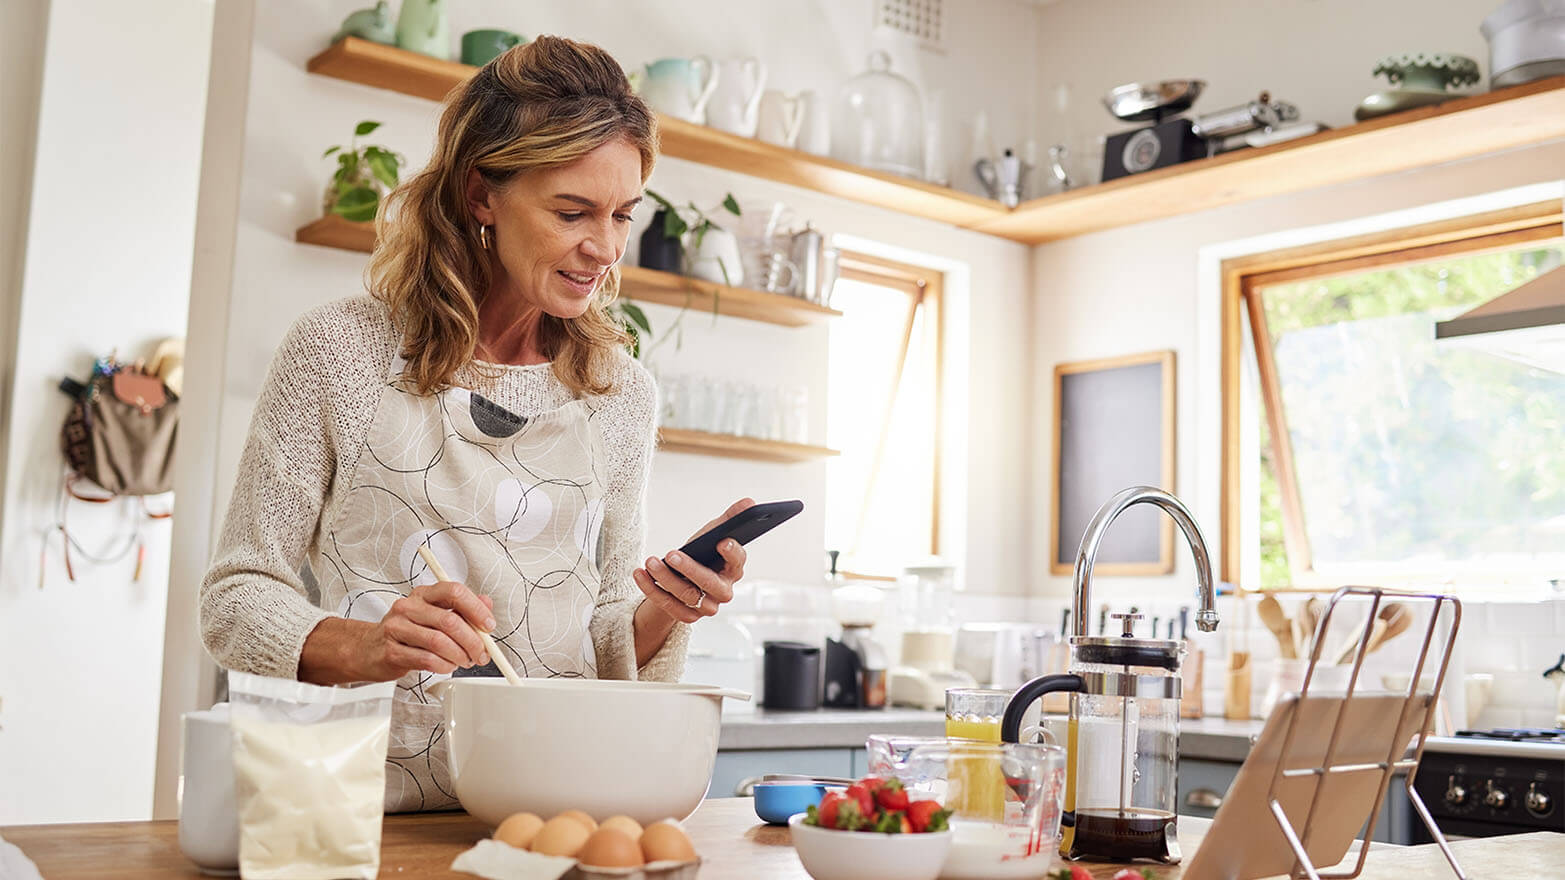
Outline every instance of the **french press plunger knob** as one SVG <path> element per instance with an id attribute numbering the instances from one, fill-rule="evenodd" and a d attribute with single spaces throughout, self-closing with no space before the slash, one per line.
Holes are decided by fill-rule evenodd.
<path id="1" fill-rule="evenodd" d="M 1121 637 L 1134 638 L 1134 622 L 1141 619 L 1145 616 L 1138 613 L 1115 613 L 1110 615 L 1111 618 L 1121 621 L 1122 630 Z"/>

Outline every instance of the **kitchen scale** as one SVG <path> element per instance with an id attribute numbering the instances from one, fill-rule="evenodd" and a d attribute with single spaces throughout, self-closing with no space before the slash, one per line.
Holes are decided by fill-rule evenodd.
<path id="1" fill-rule="evenodd" d="M 1205 85 L 1205 81 L 1191 79 L 1127 84 L 1114 89 L 1102 99 L 1110 113 L 1123 121 L 1152 121 L 1151 126 L 1111 135 L 1106 139 L 1102 180 L 1107 181 L 1208 156 L 1208 142 L 1196 133 L 1192 120 L 1177 116 L 1191 107 Z"/>

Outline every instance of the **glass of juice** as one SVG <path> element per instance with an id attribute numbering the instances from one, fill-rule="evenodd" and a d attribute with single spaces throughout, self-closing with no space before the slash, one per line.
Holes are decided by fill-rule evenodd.
<path id="1" fill-rule="evenodd" d="M 999 822 L 1003 819 L 1005 808 L 1005 783 L 997 753 L 965 749 L 951 753 L 948 758 L 947 777 L 949 788 L 946 806 L 965 818 Z M 993 743 L 1000 743 L 1002 718 L 1011 693 L 1003 690 L 978 688 L 951 688 L 946 691 L 946 734 L 949 739 Z"/>
<path id="2" fill-rule="evenodd" d="M 1012 692 L 1006 690 L 982 688 L 951 688 L 946 690 L 945 734 L 950 738 L 978 740 L 989 742 L 999 742 L 1001 738 L 1001 722 Z"/>

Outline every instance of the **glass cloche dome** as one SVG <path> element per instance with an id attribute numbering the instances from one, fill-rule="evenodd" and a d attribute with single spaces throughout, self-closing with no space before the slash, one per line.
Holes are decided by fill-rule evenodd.
<path id="1" fill-rule="evenodd" d="M 920 179 L 923 175 L 923 110 L 921 97 L 911 81 L 890 71 L 891 57 L 884 51 L 878 50 L 869 56 L 869 70 L 847 81 L 839 91 L 831 125 L 831 155 L 838 160 L 877 170 Z"/>

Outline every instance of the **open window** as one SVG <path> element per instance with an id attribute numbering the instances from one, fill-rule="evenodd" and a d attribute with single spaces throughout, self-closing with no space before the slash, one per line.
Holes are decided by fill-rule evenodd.
<path id="1" fill-rule="evenodd" d="M 1565 376 L 1481 347 L 1436 342 L 1435 326 L 1523 284 L 1565 262 L 1559 201 L 1384 234 L 1231 261 L 1224 266 L 1223 579 L 1257 589 L 1317 588 L 1352 583 L 1536 581 L 1565 571 Z"/>
<path id="2" fill-rule="evenodd" d="M 828 464 L 826 527 L 827 548 L 841 550 L 840 568 L 858 576 L 893 579 L 909 560 L 934 553 L 939 541 L 938 494 L 941 354 L 941 274 L 914 266 L 844 252 L 831 304 L 844 314 L 831 325 L 828 401 L 828 445 L 842 452 Z"/>

